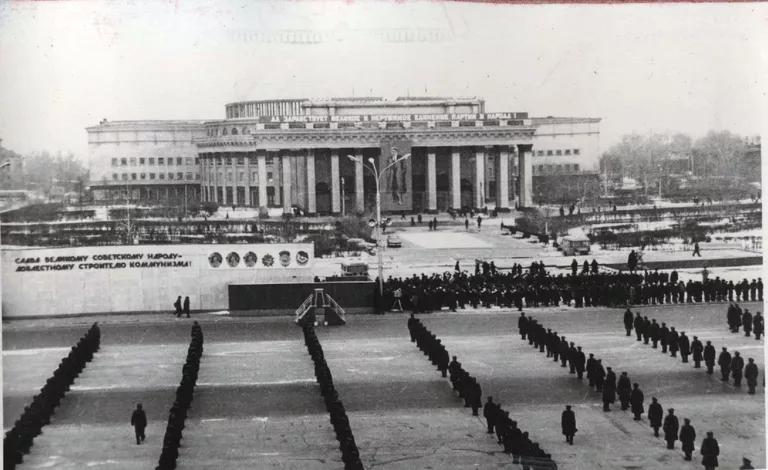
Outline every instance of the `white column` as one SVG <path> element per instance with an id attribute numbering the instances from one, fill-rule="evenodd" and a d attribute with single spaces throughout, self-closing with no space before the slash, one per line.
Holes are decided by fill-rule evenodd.
<path id="1" fill-rule="evenodd" d="M 291 209 L 291 171 L 290 156 L 286 155 L 281 157 L 282 169 L 282 176 L 283 198 L 283 208 L 285 212 L 290 213 Z"/>
<path id="2" fill-rule="evenodd" d="M 340 213 L 340 183 L 339 160 L 339 150 L 333 149 L 330 156 L 331 162 L 331 211 L 334 215 Z"/>
<path id="3" fill-rule="evenodd" d="M 518 145 L 518 154 L 519 190 L 519 207 L 529 207 L 533 206 L 532 195 L 532 145 Z"/>
<path id="4" fill-rule="evenodd" d="M 250 195 L 251 197 L 251 182 L 250 155 L 246 153 L 245 162 L 245 196 L 244 203 L 246 207 L 251 205 Z"/>
<path id="5" fill-rule="evenodd" d="M 461 195 L 460 154 L 459 148 L 453 147 L 451 155 L 451 207 L 454 209 L 461 209 Z"/>
<path id="6" fill-rule="evenodd" d="M 259 195 L 259 206 L 267 207 L 267 179 L 266 160 L 266 156 L 263 151 L 258 153 L 257 158 L 258 185 Z"/>
<path id="7" fill-rule="evenodd" d="M 238 175 L 237 154 L 233 154 L 231 158 L 232 176 L 232 192 L 233 190 L 232 199 L 230 202 L 231 205 L 237 205 L 238 203 L 237 197 Z"/>
<path id="8" fill-rule="evenodd" d="M 359 150 L 356 154 L 355 167 L 355 183 L 356 205 L 356 211 L 361 212 L 365 211 L 364 202 L 364 179 L 363 156 L 363 152 Z"/>
<path id="9" fill-rule="evenodd" d="M 436 178 L 436 154 L 434 149 L 429 149 L 427 155 L 426 177 L 427 179 L 427 209 L 430 211 L 437 211 Z"/>
<path id="10" fill-rule="evenodd" d="M 509 196 L 508 192 L 509 180 L 509 168 L 508 164 L 509 160 L 509 153 L 507 147 L 503 147 L 500 151 L 496 159 L 495 169 L 496 185 L 496 208 L 509 208 Z"/>
<path id="11" fill-rule="evenodd" d="M 218 189 L 219 179 L 218 172 L 219 168 L 218 167 L 216 154 L 212 154 L 213 164 L 212 186 L 213 190 L 213 198 L 214 202 L 219 203 L 218 193 Z"/>
<path id="12" fill-rule="evenodd" d="M 228 201 L 226 189 L 227 189 L 227 170 L 229 166 L 226 162 L 227 162 L 226 156 L 222 156 L 222 179 L 221 183 L 222 189 L 222 198 L 221 205 L 227 205 Z"/>
<path id="13" fill-rule="evenodd" d="M 484 191 L 485 193 L 485 164 L 484 151 L 481 147 L 476 150 L 475 167 L 475 204 L 476 208 L 482 208 L 485 204 Z"/>
<path id="14" fill-rule="evenodd" d="M 307 211 L 312 214 L 316 214 L 316 197 L 315 166 L 315 160 L 314 149 L 309 149 L 306 158 L 307 191 Z"/>

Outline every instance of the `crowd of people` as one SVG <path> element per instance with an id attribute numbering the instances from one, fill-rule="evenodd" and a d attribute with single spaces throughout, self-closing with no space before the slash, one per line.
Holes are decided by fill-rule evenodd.
<path id="1" fill-rule="evenodd" d="M 524 432 L 517 427 L 517 422 L 510 418 L 509 412 L 505 410 L 489 396 L 483 408 L 483 415 L 486 420 L 488 434 L 496 434 L 498 443 L 503 445 L 504 452 L 513 456 L 513 463 L 521 465 L 524 470 L 536 469 L 541 470 L 557 470 L 557 464 L 551 459 L 551 455 L 543 451 L 538 444 L 530 439 L 528 432 Z M 445 377 L 447 369 L 452 387 L 464 401 L 464 407 L 471 407 L 473 411 L 473 416 L 478 416 L 478 411 L 481 405 L 482 389 L 475 377 L 471 376 L 462 366 L 455 355 L 448 363 L 449 354 L 442 342 L 418 319 L 412 313 L 407 324 L 412 342 L 422 351 Z"/>
<path id="2" fill-rule="evenodd" d="M 500 271 L 492 262 L 476 262 L 473 274 L 462 270 L 458 261 L 452 273 L 414 275 L 410 277 L 390 277 L 385 281 L 382 298 L 377 300 L 386 310 L 396 306 L 417 313 L 436 311 L 446 308 L 450 310 L 495 306 L 518 309 L 545 306 L 571 305 L 575 307 L 673 304 L 733 301 L 763 301 L 763 286 L 761 278 L 734 283 L 720 278 L 682 281 L 677 272 L 646 271 L 642 274 L 621 272 L 601 272 L 595 260 L 590 264 L 585 261 L 583 270 L 579 273 L 577 268 L 569 274 L 548 272 L 543 262 L 533 262 L 527 270 L 517 263 L 509 270 Z"/>
<path id="3" fill-rule="evenodd" d="M 628 308 L 624 314 L 624 324 L 627 336 L 631 336 L 633 328 L 636 335 L 636 341 L 641 341 L 645 344 L 652 344 L 652 348 L 657 349 L 660 343 L 662 353 L 666 355 L 668 348 L 671 357 L 676 357 L 679 351 L 682 363 L 688 363 L 691 355 L 694 363 L 694 368 L 700 368 L 703 360 L 707 369 L 707 374 L 712 375 L 714 370 L 716 354 L 716 350 L 709 340 L 704 344 L 694 335 L 691 341 L 683 331 L 677 332 L 674 326 L 668 327 L 665 322 L 658 323 L 655 318 L 650 320 L 638 312 L 633 316 L 632 311 Z M 721 369 L 722 381 L 727 382 L 732 375 L 735 387 L 741 387 L 742 376 L 747 379 L 748 394 L 755 394 L 755 389 L 757 385 L 758 369 L 753 358 L 749 358 L 746 367 L 743 359 L 738 351 L 734 352 L 733 358 L 725 346 L 716 360 Z M 729 322 L 734 310 L 740 318 L 738 307 L 732 302 L 728 310 Z"/>
<path id="4" fill-rule="evenodd" d="M 323 350 L 312 324 L 304 324 L 302 328 L 306 347 L 313 361 L 316 378 L 326 405 L 326 408 L 330 415 L 330 420 L 339 443 L 345 470 L 360 470 L 364 468 L 360 459 L 358 448 L 355 441 L 345 409 L 334 386 L 331 373 L 324 356 Z"/>
<path id="5" fill-rule="evenodd" d="M 200 326 L 196 320 L 191 329 L 191 338 L 185 363 L 182 370 L 182 379 L 176 391 L 176 398 L 170 410 L 161 453 L 156 470 L 172 470 L 176 468 L 176 463 L 179 453 L 179 448 L 183 430 L 188 411 L 192 401 L 194 389 L 197 381 L 201 358 L 203 353 L 203 334 Z M 137 443 L 143 439 L 143 429 L 140 437 L 137 431 Z"/>
<path id="6" fill-rule="evenodd" d="M 566 337 L 546 328 L 535 319 L 521 314 L 518 321 L 518 330 L 523 340 L 528 340 L 529 344 L 539 349 L 540 352 L 547 352 L 547 357 L 553 357 L 554 362 L 560 362 L 563 368 L 570 366 L 570 372 L 582 380 L 582 372 L 586 369 L 589 386 L 601 394 L 604 412 L 610 411 L 610 405 L 615 402 L 618 395 L 622 410 L 630 409 L 636 421 L 641 421 L 644 409 L 644 395 L 637 383 L 632 383 L 626 371 L 617 378 L 611 367 L 603 367 L 602 360 L 593 356 L 592 352 L 587 359 L 580 346 L 576 346 L 573 342 L 568 342 Z M 692 460 L 692 453 L 695 449 L 695 431 L 688 418 L 684 419 L 685 425 L 681 428 L 677 417 L 674 413 L 674 409 L 670 408 L 662 423 L 663 408 L 653 396 L 648 412 L 648 417 L 655 436 L 659 436 L 658 429 L 662 428 L 668 449 L 674 449 L 674 443 L 680 439 L 685 460 Z M 719 447 L 712 433 L 708 432 L 701 445 L 702 463 L 706 469 L 712 469 L 718 466 Z M 565 421 L 562 430 L 570 444 L 574 438 L 566 433 Z"/>
<path id="7" fill-rule="evenodd" d="M 734 333 L 739 333 L 739 330 L 742 326 L 746 337 L 750 337 L 752 332 L 754 332 L 754 337 L 758 341 L 764 332 L 764 320 L 759 310 L 753 316 L 746 307 L 742 312 L 741 306 L 734 302 L 730 302 L 727 312 L 727 321 L 730 331 Z"/>
<path id="8" fill-rule="evenodd" d="M 5 434 L 4 443 L 4 468 L 13 469 L 23 461 L 23 455 L 28 454 L 33 444 L 33 439 L 42 433 L 42 427 L 50 423 L 50 418 L 70 387 L 100 347 L 100 330 L 96 322 L 91 327 L 70 350 L 69 354 L 61 360 L 57 368 L 41 389 L 39 393 L 34 396 L 30 405 L 25 407 L 21 417 L 15 421 L 14 426 Z"/>

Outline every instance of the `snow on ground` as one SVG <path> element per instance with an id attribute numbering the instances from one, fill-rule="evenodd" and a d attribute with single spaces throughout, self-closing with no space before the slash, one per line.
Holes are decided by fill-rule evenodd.
<path id="1" fill-rule="evenodd" d="M 454 232 L 403 232 L 398 235 L 403 239 L 421 248 L 439 249 L 452 248 L 489 248 L 493 245 L 468 233 Z"/>

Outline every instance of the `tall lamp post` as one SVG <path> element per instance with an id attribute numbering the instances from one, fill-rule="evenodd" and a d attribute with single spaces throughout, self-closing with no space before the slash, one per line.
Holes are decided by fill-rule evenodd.
<path id="1" fill-rule="evenodd" d="M 382 224 L 381 217 L 381 178 L 385 172 L 396 164 L 405 160 L 411 156 L 410 153 L 401 156 L 387 164 L 379 171 L 375 163 L 375 159 L 372 157 L 367 158 L 368 164 L 363 161 L 361 157 L 350 155 L 346 155 L 350 160 L 362 164 L 365 169 L 373 174 L 376 185 L 376 236 L 378 264 L 379 298 L 383 295 L 383 257 L 381 239 L 381 228 Z"/>

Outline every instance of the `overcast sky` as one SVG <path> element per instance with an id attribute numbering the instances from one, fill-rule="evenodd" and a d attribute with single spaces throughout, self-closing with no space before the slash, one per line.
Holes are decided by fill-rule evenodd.
<path id="1" fill-rule="evenodd" d="M 726 129 L 744 135 L 758 134 L 765 127 L 768 66 L 768 6 L 751 4 L 728 5 L 526 6 L 424 2 L 310 2 L 195 1 L 157 2 L 0 2 L 0 135 L 4 146 L 19 152 L 70 150 L 85 159 L 88 145 L 84 128 L 105 117 L 111 120 L 152 119 L 223 119 L 225 102 L 250 99 L 375 95 L 390 98 L 407 95 L 484 96 L 487 111 L 526 111 L 533 115 L 603 117 L 601 143 L 604 149 L 628 132 L 685 132 L 697 137 L 712 129 Z"/>

